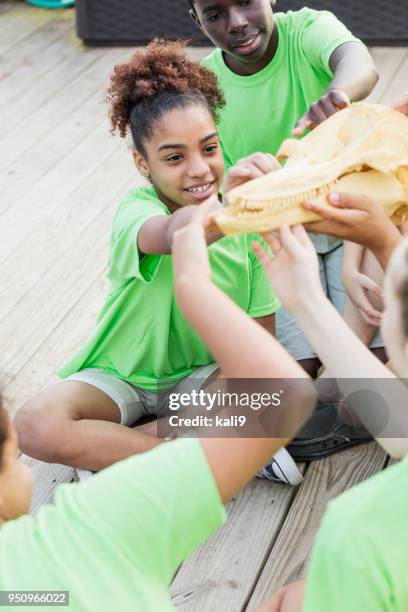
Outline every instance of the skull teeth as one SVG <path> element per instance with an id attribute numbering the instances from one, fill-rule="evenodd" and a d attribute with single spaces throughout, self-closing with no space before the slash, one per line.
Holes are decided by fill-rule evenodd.
<path id="1" fill-rule="evenodd" d="M 274 198 L 269 200 L 249 199 L 242 199 L 239 204 L 239 211 L 237 215 L 247 217 L 261 213 L 268 214 L 271 212 L 279 212 L 291 209 L 306 201 L 328 194 L 336 181 L 334 181 L 323 186 L 297 194 L 280 198 Z"/>

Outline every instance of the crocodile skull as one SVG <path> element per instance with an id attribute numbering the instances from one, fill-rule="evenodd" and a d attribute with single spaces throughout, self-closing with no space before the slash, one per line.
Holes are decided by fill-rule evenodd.
<path id="1" fill-rule="evenodd" d="M 227 207 L 222 209 L 215 219 L 224 234 L 237 234 L 245 232 L 262 232 L 278 228 L 285 224 L 291 225 L 316 220 L 319 216 L 302 208 L 300 204 L 305 201 L 319 201 L 328 205 L 327 196 L 332 191 L 371 196 L 383 206 L 395 222 L 402 221 L 408 213 L 408 119 L 403 115 L 387 107 L 360 103 L 351 106 L 335 114 L 301 140 L 289 139 L 284 141 L 278 153 L 278 160 L 286 159 L 286 164 L 282 169 L 251 181 L 231 190 L 227 195 Z"/>

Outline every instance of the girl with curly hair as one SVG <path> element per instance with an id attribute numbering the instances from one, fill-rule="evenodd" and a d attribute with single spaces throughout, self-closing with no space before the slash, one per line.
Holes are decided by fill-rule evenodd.
<path id="1" fill-rule="evenodd" d="M 99 317 L 96 333 L 76 356 L 61 369 L 62 382 L 42 392 L 24 405 L 17 415 L 16 422 L 22 450 L 35 458 L 95 471 L 134 454 L 148 450 L 163 441 L 157 438 L 157 423 L 138 423 L 144 417 L 159 416 L 167 409 L 170 393 L 181 393 L 201 386 L 218 369 L 213 356 L 182 315 L 174 299 L 171 249 L 173 233 L 188 221 L 195 208 L 210 197 L 217 198 L 223 181 L 224 164 L 215 124 L 216 113 L 224 103 L 216 78 L 209 70 L 185 58 L 183 42 L 171 43 L 155 39 L 144 51 L 137 51 L 129 62 L 115 67 L 108 92 L 112 130 L 124 138 L 129 132 L 133 140 L 133 157 L 138 170 L 152 184 L 131 191 L 119 206 L 113 224 L 108 275 L 110 290 Z M 274 332 L 274 315 L 279 303 L 251 249 L 252 235 L 219 239 L 220 235 L 207 231 L 214 280 L 242 309 L 270 331 Z M 227 177 L 223 191 L 272 169 L 276 163 L 272 155 L 256 154 L 240 162 Z M 283 450 L 273 476 L 296 484 L 302 476 L 290 456 Z"/>

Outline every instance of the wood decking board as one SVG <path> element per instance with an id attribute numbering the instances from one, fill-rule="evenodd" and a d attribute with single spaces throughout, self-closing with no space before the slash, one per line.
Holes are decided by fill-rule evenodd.
<path id="1" fill-rule="evenodd" d="M 30 510 L 32 514 L 36 514 L 40 507 L 46 503 L 52 502 L 54 497 L 55 492 L 58 485 L 72 482 L 74 478 L 74 470 L 67 466 L 56 464 L 49 464 L 39 461 L 34 460 L 24 455 L 20 455 L 20 460 L 30 467 L 33 475 L 34 489 Z"/>
<path id="2" fill-rule="evenodd" d="M 32 8 L 22 2 L 0 1 L 0 207 L 0 368 L 11 414 L 23 402 L 56 379 L 56 369 L 78 351 L 92 331 L 107 288 L 105 276 L 110 228 L 116 205 L 129 188 L 141 184 L 124 141 L 110 137 L 106 109 L 102 103 L 109 76 L 114 64 L 130 57 L 131 49 L 85 49 L 74 35 L 74 11 L 48 11 Z M 307 466 L 304 483 L 297 489 L 255 479 L 228 507 L 228 522 L 211 540 L 202 546 L 181 566 L 172 587 L 173 601 L 179 609 L 201 612 L 250 610 L 276 587 L 304 573 L 317 527 L 327 502 L 338 493 L 382 468 L 385 463 L 385 453 L 374 443 Z M 389 101 L 408 86 L 408 48 L 373 48 L 372 52 L 381 74 L 380 82 L 370 98 L 374 101 Z M 73 470 L 65 466 L 45 464 L 22 456 L 34 472 L 35 488 L 32 512 L 53 499 L 56 484 L 73 480 Z M 199 60 L 210 50 L 198 48 L 189 51 L 190 57 Z"/>
<path id="3" fill-rule="evenodd" d="M 375 47 L 370 50 L 380 76 L 379 82 L 372 93 L 367 100 L 373 102 L 379 102 L 384 100 L 388 96 L 388 101 L 392 101 L 392 98 L 389 98 L 389 89 L 397 74 L 401 65 L 408 56 L 408 50 L 406 47 L 402 48 L 394 47 L 395 48 L 379 47 Z M 397 94 L 403 91 L 402 87 L 397 93 Z"/>
<path id="4" fill-rule="evenodd" d="M 256 581 L 259 568 L 263 565 L 271 547 L 278 534 L 296 491 L 294 488 L 257 479 L 248 485 L 227 507 L 228 519 L 224 527 L 217 532 L 215 536 L 194 552 L 188 561 L 180 569 L 172 586 L 171 592 L 173 603 L 181 610 L 194 612 L 198 610 L 218 610 L 236 612 L 248 598 Z"/>
<path id="5" fill-rule="evenodd" d="M 314 462 L 309 466 L 304 482 L 298 491 L 281 531 L 262 572 L 248 606 L 248 610 L 252 610 L 279 587 L 296 580 L 304 576 L 314 537 L 328 502 L 345 490 L 367 478 L 383 468 L 386 462 L 386 455 L 379 445 L 373 441 L 373 443 L 355 448 L 320 461 Z"/>
<path id="6" fill-rule="evenodd" d="M 35 80 L 48 71 L 72 51 L 69 41 L 72 37 L 72 26 L 70 17 L 61 18 L 52 20 L 28 38 L 24 45 L 17 46 L 4 53 L 0 61 L 0 96 L 3 102 L 11 101 L 19 95 L 23 95 L 31 87 L 35 86 Z"/>
<path id="7" fill-rule="evenodd" d="M 33 258 L 38 260 L 39 265 L 43 264 L 51 251 L 54 255 L 52 264 L 44 275 L 16 304 L 0 324 L 0 338 L 4 344 L 7 355 L 7 359 L 2 368 L 5 376 L 10 372 L 17 373 L 37 350 L 47 333 L 58 325 L 77 298 L 107 266 L 109 236 L 113 213 L 113 205 L 121 196 L 121 187 L 128 183 L 128 177 L 124 177 L 120 186 L 113 181 L 109 184 L 109 174 L 106 174 L 101 186 L 100 197 L 105 206 L 100 208 L 100 214 L 93 219 L 90 215 L 84 215 L 86 224 L 73 226 L 75 222 L 75 213 L 70 218 L 71 210 L 66 216 L 62 215 L 62 223 L 59 223 L 58 230 L 46 246 L 40 240 L 36 243 Z M 65 291 L 54 291 L 56 286 L 63 286 Z M 64 232 L 71 234 L 64 244 Z M 78 203 L 85 202 L 78 194 Z M 36 304 L 42 304 L 41 309 L 35 309 Z M 68 222 L 65 227 L 63 222 L 68 216 Z M 95 214 L 95 207 L 88 210 Z M 102 199 L 111 197 L 112 201 Z M 105 187 L 106 194 L 102 194 Z"/>
<path id="8" fill-rule="evenodd" d="M 24 5 L 21 3 L 16 3 L 12 10 L 7 12 L 4 18 L 7 22 L 1 32 L 0 45 L 0 54 L 4 54 L 6 51 L 10 51 L 15 46 L 24 44 L 30 36 L 50 22 L 59 18 L 61 11 L 53 11 L 42 9 L 35 9 L 29 6 Z"/>
<path id="9" fill-rule="evenodd" d="M 6 169 L 10 171 L 1 189 L 2 197 L 7 199 L 7 204 L 12 203 L 20 194 L 24 194 L 26 185 L 33 185 L 36 177 L 41 176 L 52 163 L 56 164 L 59 159 L 63 159 L 75 141 L 75 132 L 83 138 L 88 130 L 107 117 L 107 108 L 104 102 L 104 89 L 107 84 L 109 71 L 105 56 L 101 56 L 67 85 L 62 87 L 45 101 L 36 110 L 27 104 L 22 113 L 22 121 L 0 139 L 0 145 L 6 153 L 0 159 L 0 172 Z M 29 175 L 25 174 L 33 154 L 33 147 L 41 164 L 31 169 Z M 108 55 L 114 64 L 122 54 L 110 51 Z M 19 183 L 19 190 L 13 189 L 17 178 Z"/>

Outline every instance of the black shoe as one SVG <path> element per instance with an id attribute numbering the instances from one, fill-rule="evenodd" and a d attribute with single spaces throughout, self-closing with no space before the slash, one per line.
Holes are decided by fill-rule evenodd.
<path id="1" fill-rule="evenodd" d="M 297 437 L 286 447 L 289 452 L 296 461 L 310 461 L 320 459 L 353 447 L 371 442 L 373 438 L 369 432 L 361 425 L 354 426 L 346 423 L 340 418 L 338 408 L 339 404 L 337 402 L 331 403 L 323 403 L 319 402 L 313 415 L 299 433 Z"/>

